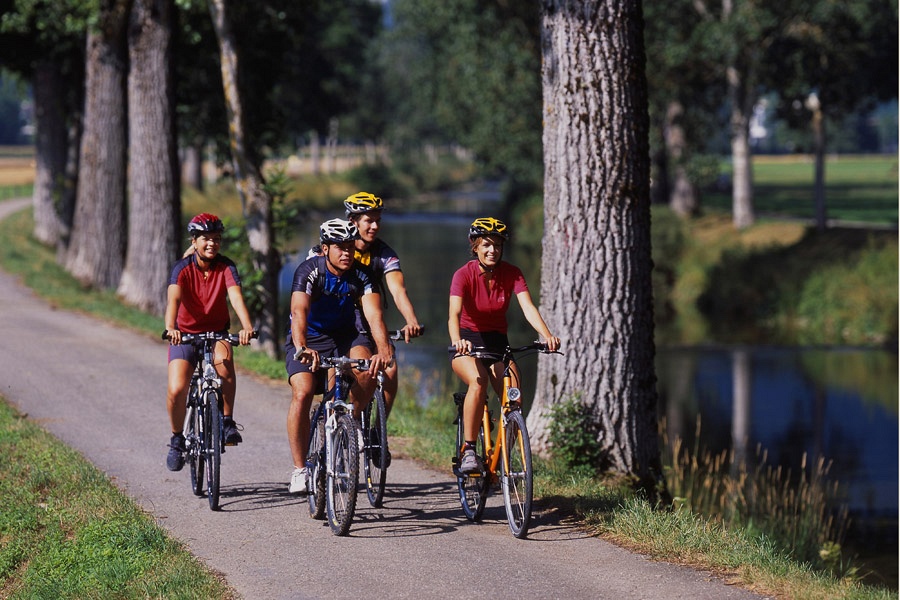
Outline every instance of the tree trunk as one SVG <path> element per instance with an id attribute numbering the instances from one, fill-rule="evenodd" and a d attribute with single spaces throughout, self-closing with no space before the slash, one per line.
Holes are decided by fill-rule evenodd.
<path id="1" fill-rule="evenodd" d="M 612 470 L 632 476 L 654 497 L 663 487 L 656 419 L 657 395 L 655 384 L 651 274 L 648 113 L 641 5 L 640 0 L 542 0 L 544 195 L 545 226 L 541 286 L 542 309 L 551 330 L 564 339 L 564 356 L 541 357 L 538 364 L 537 392 L 528 423 L 536 449 L 548 449 L 549 406 L 574 397 L 590 407 L 600 430 L 597 442 Z"/>
<path id="2" fill-rule="evenodd" d="M 690 180 L 685 164 L 686 158 L 687 141 L 685 132 L 680 120 L 684 110 L 680 102 L 672 100 L 667 109 L 666 116 L 665 139 L 666 150 L 673 166 L 673 179 L 669 201 L 670 208 L 677 214 L 683 217 L 691 216 L 697 213 L 698 207 L 696 188 Z"/>
<path id="3" fill-rule="evenodd" d="M 827 227 L 827 216 L 825 194 L 825 125 L 824 114 L 820 106 L 817 106 L 812 115 L 812 127 L 815 165 L 814 170 L 814 199 L 816 227 L 819 232 L 824 232 Z"/>
<path id="4" fill-rule="evenodd" d="M 67 270 L 80 281 L 102 288 L 114 288 L 119 282 L 124 265 L 125 247 L 126 138 L 125 78 L 127 71 L 126 29 L 131 0 L 107 0 L 102 2 L 97 25 L 87 35 L 87 66 L 84 128 L 81 143 L 77 198 L 72 234 L 66 264 Z"/>
<path id="5" fill-rule="evenodd" d="M 56 247 L 67 233 L 59 212 L 61 201 L 66 189 L 67 131 L 64 85 L 64 78 L 55 61 L 43 60 L 36 64 L 33 84 L 36 124 L 35 149 L 35 175 L 33 194 L 34 235 L 37 240 L 46 245 Z"/>
<path id="6" fill-rule="evenodd" d="M 130 145 L 128 243 L 127 258 L 118 293 L 125 301 L 153 314 L 162 315 L 165 309 L 169 269 L 178 252 L 177 244 L 180 215 L 180 185 L 174 117 L 174 93 L 171 74 L 171 41 L 174 6 L 172 0 L 134 0 L 129 33 L 130 70 L 128 80 L 129 132 Z"/>
<path id="7" fill-rule="evenodd" d="M 246 291 L 257 296 L 261 309 L 258 319 L 259 342 L 262 349 L 270 356 L 278 357 L 277 333 L 276 329 L 277 313 L 278 257 L 273 245 L 274 237 L 272 207 L 272 198 L 265 188 L 263 178 L 259 168 L 250 158 L 244 121 L 244 111 L 239 90 L 239 66 L 236 43 L 233 36 L 224 0 L 209 0 L 209 7 L 219 43 L 223 85 L 229 121 L 229 137 L 236 185 L 241 198 L 254 270 L 262 275 L 260 287 Z"/>

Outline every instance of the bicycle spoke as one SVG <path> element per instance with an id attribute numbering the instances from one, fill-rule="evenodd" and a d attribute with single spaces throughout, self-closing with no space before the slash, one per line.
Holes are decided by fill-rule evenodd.
<path id="1" fill-rule="evenodd" d="M 334 535 L 347 535 L 355 512 L 359 459 L 356 426 L 351 416 L 343 413 L 338 419 L 337 428 L 333 435 L 331 470 L 328 475 L 327 496 L 327 507 L 329 524 Z"/>
<path id="2" fill-rule="evenodd" d="M 511 411 L 507 418 L 505 442 L 503 450 L 501 485 L 503 491 L 509 526 L 515 537 L 522 538 L 527 534 L 530 523 L 533 488 L 533 478 L 530 442 L 524 419 L 520 411 Z"/>

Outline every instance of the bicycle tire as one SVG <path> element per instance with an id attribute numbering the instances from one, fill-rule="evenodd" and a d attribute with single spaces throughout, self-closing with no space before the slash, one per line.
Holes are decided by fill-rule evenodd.
<path id="1" fill-rule="evenodd" d="M 201 438 L 203 430 L 201 415 L 197 405 L 196 398 L 189 400 L 188 408 L 186 442 L 192 490 L 195 496 L 202 496 L 204 492 L 204 463 Z"/>
<path id="2" fill-rule="evenodd" d="M 325 432 L 325 425 L 324 402 L 313 413 L 311 423 L 309 449 L 308 447 L 306 466 L 309 472 L 308 505 L 310 517 L 314 519 L 321 520 L 325 518 L 326 491 Z"/>
<path id="3" fill-rule="evenodd" d="M 505 430 L 505 442 L 502 449 L 501 466 L 501 477 L 500 481 L 510 530 L 516 538 L 524 538 L 527 534 L 530 525 L 533 495 L 533 478 L 531 446 L 525 419 L 520 410 L 513 410 L 507 414 Z"/>
<path id="4" fill-rule="evenodd" d="M 461 473 L 458 468 L 462 458 L 462 448 L 465 441 L 464 432 L 463 405 L 460 401 L 458 408 L 456 443 L 456 456 L 454 470 L 457 476 L 457 482 L 460 502 L 467 519 L 473 522 L 477 522 L 481 520 L 485 507 L 489 485 L 484 473 L 468 475 Z M 485 449 L 483 425 L 482 425 L 477 436 L 476 451 L 483 461 L 485 457 Z"/>
<path id="5" fill-rule="evenodd" d="M 356 506 L 359 462 L 357 427 L 351 415 L 342 413 L 337 419 L 336 429 L 333 433 L 332 457 L 327 479 L 327 498 L 326 505 L 329 524 L 334 535 L 343 536 L 349 532 Z"/>
<path id="6" fill-rule="evenodd" d="M 215 511 L 219 509 L 220 489 L 220 476 L 222 441 L 222 418 L 218 406 L 218 393 L 214 391 L 207 391 L 205 414 L 208 427 L 205 433 L 205 448 L 207 479 L 207 493 L 210 509 Z"/>
<path id="7" fill-rule="evenodd" d="M 372 399 L 363 414 L 363 436 L 366 447 L 364 453 L 364 475 L 366 482 L 367 496 L 371 506 L 378 508 L 382 505 L 386 484 L 387 460 L 388 452 L 386 414 L 386 407 L 383 390 L 376 388 Z"/>

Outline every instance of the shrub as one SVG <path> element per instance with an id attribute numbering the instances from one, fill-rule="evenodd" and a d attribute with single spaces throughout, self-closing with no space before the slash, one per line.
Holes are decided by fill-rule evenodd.
<path id="1" fill-rule="evenodd" d="M 574 397 L 550 407 L 551 418 L 549 426 L 549 439 L 553 457 L 573 469 L 590 469 L 598 471 L 603 467 L 603 455 L 597 444 L 599 430 L 593 419 L 590 408 L 581 402 L 578 397 Z"/>

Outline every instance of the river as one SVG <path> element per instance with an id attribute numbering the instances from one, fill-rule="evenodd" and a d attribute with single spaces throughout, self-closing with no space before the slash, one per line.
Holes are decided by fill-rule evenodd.
<path id="1" fill-rule="evenodd" d="M 769 464 L 790 467 L 796 473 L 805 452 L 811 465 L 818 455 L 831 463 L 830 477 L 838 481 L 843 503 L 849 508 L 854 537 L 867 539 L 867 550 L 877 549 L 879 575 L 897 589 L 898 477 L 898 353 L 875 349 L 711 346 L 707 347 L 658 347 L 656 365 L 660 401 L 659 416 L 666 421 L 669 438 L 682 437 L 686 447 L 694 448 L 696 425 L 700 419 L 700 447 L 713 453 L 729 450 L 752 459 L 758 447 L 767 451 Z M 454 271 L 468 259 L 467 229 L 474 217 L 491 213 L 491 203 L 481 199 L 456 214 L 384 212 L 382 236 L 399 254 L 408 290 L 420 322 L 427 326 L 427 336 L 397 350 L 401 364 L 416 366 L 423 373 L 419 401 L 430 402 L 452 377 L 445 350 L 448 340 L 446 329 L 449 283 Z M 535 338 L 516 307 L 511 309 L 511 343 L 524 345 Z M 526 273 L 537 303 L 538 265 L 518 263 Z M 534 389 L 534 359 L 523 365 L 525 391 Z M 393 306 L 386 312 L 389 329 L 404 325 Z M 295 258 L 282 271 L 282 289 L 286 287 L 297 263 Z M 308 248 L 318 231 L 312 226 L 299 247 Z"/>

